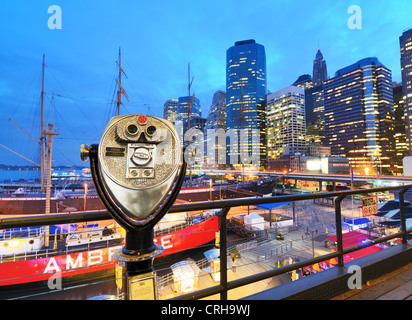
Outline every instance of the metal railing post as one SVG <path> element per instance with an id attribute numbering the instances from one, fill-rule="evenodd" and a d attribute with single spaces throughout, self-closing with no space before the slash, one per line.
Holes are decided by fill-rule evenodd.
<path id="1" fill-rule="evenodd" d="M 342 268 L 344 267 L 343 252 L 343 247 L 342 226 L 341 207 L 341 203 L 344 198 L 345 198 L 345 194 L 341 194 L 336 198 L 335 203 L 335 210 L 336 228 L 337 248 L 338 254 L 339 252 L 338 261 L 338 266 Z"/>
<path id="2" fill-rule="evenodd" d="M 407 243 L 406 223 L 405 209 L 404 198 L 404 196 L 405 192 L 409 189 L 404 189 L 399 192 L 400 216 L 401 220 L 401 232 L 403 233 L 402 238 L 402 243 L 405 244 Z"/>
<path id="3" fill-rule="evenodd" d="M 219 228 L 220 232 L 219 236 L 220 236 L 219 242 L 220 248 L 220 284 L 223 290 L 220 295 L 220 300 L 227 300 L 227 230 L 226 219 L 227 215 L 230 210 L 230 206 L 221 210 L 219 217 Z"/>

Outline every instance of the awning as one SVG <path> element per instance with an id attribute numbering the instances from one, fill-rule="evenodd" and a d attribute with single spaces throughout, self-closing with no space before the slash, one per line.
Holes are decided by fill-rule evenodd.
<path id="1" fill-rule="evenodd" d="M 399 201 L 387 201 L 389 202 L 379 203 L 378 206 L 378 211 L 381 212 L 386 212 L 392 210 L 398 209 L 400 208 Z"/>
<path id="2" fill-rule="evenodd" d="M 381 225 L 394 227 L 392 226 L 399 226 L 400 224 L 400 220 L 390 220 L 389 221 L 377 222 Z"/>
<path id="3" fill-rule="evenodd" d="M 272 203 L 256 205 L 258 207 L 268 210 L 281 206 L 287 204 L 291 203 L 293 201 L 288 201 L 290 202 L 286 202 Z"/>
<path id="4" fill-rule="evenodd" d="M 367 234 L 362 233 L 357 231 L 353 231 L 342 234 L 343 243 L 343 247 L 349 247 L 357 245 L 362 243 L 362 241 L 368 238 Z M 359 258 L 376 252 L 380 250 L 378 246 L 373 245 L 350 253 L 344 255 L 344 262 Z M 327 238 L 328 240 L 336 242 L 336 236 L 332 236 Z"/>
<path id="5" fill-rule="evenodd" d="M 220 255 L 220 251 L 217 249 L 213 248 L 203 253 L 208 261 L 209 262 L 213 261 L 211 260 L 219 259 Z"/>
<path id="6" fill-rule="evenodd" d="M 394 218 L 393 217 L 399 213 L 399 209 L 395 209 L 395 210 L 388 211 L 388 212 L 381 216 L 388 219 Z"/>
<path id="7" fill-rule="evenodd" d="M 379 251 L 379 248 L 373 245 L 374 246 L 367 247 L 350 253 L 345 255 L 345 257 L 349 257 L 350 260 L 355 259 L 357 259 Z"/>
<path id="8" fill-rule="evenodd" d="M 355 219 L 353 221 L 353 225 L 361 225 L 369 223 L 371 223 L 371 221 L 367 218 L 363 217 L 365 218 L 361 218 Z M 351 224 L 352 226 L 352 221 L 351 219 L 344 222 L 347 224 Z"/>
<path id="9" fill-rule="evenodd" d="M 362 243 L 362 239 L 363 240 L 367 239 L 368 235 L 357 231 L 350 231 L 352 232 L 343 233 L 342 236 L 343 245 L 344 247 L 348 247 L 356 245 Z M 338 237 L 334 236 L 329 236 L 331 237 L 326 238 L 331 241 L 336 242 Z"/>
<path id="10" fill-rule="evenodd" d="M 394 219 L 396 220 L 392 220 L 380 222 L 378 223 L 385 226 L 392 226 L 392 227 L 396 226 L 400 226 L 401 222 L 399 219 Z M 412 219 L 406 219 L 406 229 L 408 229 L 412 227 Z"/>
<path id="11" fill-rule="evenodd" d="M 400 217 L 400 210 L 398 209 L 396 210 L 392 210 L 384 214 L 383 211 L 380 215 L 378 212 L 378 216 L 380 216 L 389 219 L 399 219 Z M 405 217 L 410 218 L 412 218 L 412 208 L 410 207 L 405 207 Z"/>

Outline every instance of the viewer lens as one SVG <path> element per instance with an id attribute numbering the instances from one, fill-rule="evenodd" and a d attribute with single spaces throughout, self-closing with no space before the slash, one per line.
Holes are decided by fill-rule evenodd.
<path id="1" fill-rule="evenodd" d="M 153 126 L 149 126 L 146 131 L 148 133 L 146 134 L 153 135 L 155 133 L 156 129 L 157 128 Z"/>
<path id="2" fill-rule="evenodd" d="M 135 134 L 139 131 L 138 130 L 137 126 L 132 124 L 133 125 L 129 125 L 127 129 L 130 134 Z"/>

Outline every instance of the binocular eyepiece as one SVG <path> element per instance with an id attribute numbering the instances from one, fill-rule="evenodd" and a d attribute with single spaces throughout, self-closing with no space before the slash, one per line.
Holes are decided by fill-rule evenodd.
<path id="1" fill-rule="evenodd" d="M 125 115 L 112 118 L 103 133 L 98 149 L 98 166 L 103 189 L 121 211 L 131 223 L 146 219 L 162 201 L 168 193 L 176 179 L 181 158 L 181 148 L 179 139 L 173 126 L 169 121 L 152 116 L 144 115 Z M 89 156 L 90 149 L 82 144 L 81 151 L 81 156 L 84 161 Z"/>

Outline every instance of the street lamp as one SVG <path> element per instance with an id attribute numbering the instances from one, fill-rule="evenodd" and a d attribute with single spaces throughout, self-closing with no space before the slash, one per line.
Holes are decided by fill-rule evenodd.
<path id="1" fill-rule="evenodd" d="M 312 237 L 312 247 L 313 257 L 315 256 L 314 247 L 314 233 L 313 229 L 312 231 L 309 231 L 307 227 L 307 231 L 306 230 L 305 235 L 309 236 L 310 234 Z"/>
<path id="2" fill-rule="evenodd" d="M 88 190 L 87 185 L 87 183 L 85 183 L 84 186 L 84 211 L 86 211 L 86 206 L 87 192 L 87 188 Z"/>
<path id="3" fill-rule="evenodd" d="M 212 201 L 212 181 L 213 181 L 211 178 L 209 182 L 210 186 L 210 201 Z"/>

